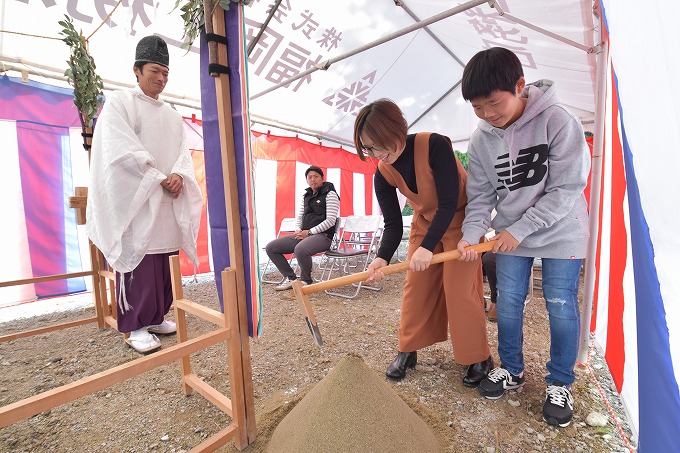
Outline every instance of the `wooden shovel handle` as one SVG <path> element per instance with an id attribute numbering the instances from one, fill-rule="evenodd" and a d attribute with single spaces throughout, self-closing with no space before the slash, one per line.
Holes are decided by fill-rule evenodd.
<path id="1" fill-rule="evenodd" d="M 368 271 L 361 272 L 336 278 L 318 283 L 302 286 L 300 289 L 303 294 L 309 294 L 343 286 L 364 281 L 369 277 Z M 435 264 L 460 258 L 461 254 L 457 249 L 455 249 L 433 255 L 431 264 Z M 408 270 L 410 265 L 410 260 L 390 265 L 380 268 L 384 275 L 388 275 Z M 491 250 L 497 241 L 489 241 L 475 245 L 466 247 L 465 250 L 474 250 L 480 253 Z"/>

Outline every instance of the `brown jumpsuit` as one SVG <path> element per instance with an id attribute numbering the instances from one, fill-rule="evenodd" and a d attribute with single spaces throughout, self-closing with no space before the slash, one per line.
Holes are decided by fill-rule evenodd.
<path id="1" fill-rule="evenodd" d="M 411 352 L 447 340 L 447 325 L 450 329 L 455 361 L 463 365 L 468 365 L 486 360 L 490 355 L 487 337 L 484 304 L 481 260 L 466 262 L 454 260 L 430 266 L 427 270 L 415 272 L 407 271 L 403 295 L 399 335 L 399 352 Z M 414 160 L 418 194 L 411 192 L 401 175 L 389 164 L 379 163 L 379 170 L 388 183 L 405 195 L 414 211 L 409 240 L 408 254 L 409 258 L 421 244 L 430 226 L 438 207 L 438 201 L 432 169 L 429 164 L 429 133 L 418 133 L 415 139 Z M 465 188 L 467 173 L 456 158 L 459 178 L 459 195 L 456 212 L 449 227 L 432 253 L 437 253 L 455 249 L 462 236 L 461 230 L 467 198 Z"/>

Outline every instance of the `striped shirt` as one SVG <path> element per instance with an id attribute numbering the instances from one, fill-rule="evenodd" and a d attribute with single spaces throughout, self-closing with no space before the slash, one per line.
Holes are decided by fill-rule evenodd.
<path id="1" fill-rule="evenodd" d="M 326 194 L 326 219 L 319 224 L 309 229 L 310 234 L 316 234 L 321 233 L 335 226 L 340 207 L 340 201 L 336 192 L 332 190 Z M 301 229 L 303 216 L 305 211 L 305 207 L 304 198 L 300 204 L 296 218 L 296 228 Z"/>

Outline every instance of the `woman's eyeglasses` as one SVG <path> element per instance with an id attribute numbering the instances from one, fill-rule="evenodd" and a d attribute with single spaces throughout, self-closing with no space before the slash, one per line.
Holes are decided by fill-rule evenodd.
<path id="1" fill-rule="evenodd" d="M 389 153 L 388 151 L 379 149 L 374 146 L 366 146 L 362 145 L 362 150 L 370 155 L 375 157 L 376 156 L 380 154 Z"/>

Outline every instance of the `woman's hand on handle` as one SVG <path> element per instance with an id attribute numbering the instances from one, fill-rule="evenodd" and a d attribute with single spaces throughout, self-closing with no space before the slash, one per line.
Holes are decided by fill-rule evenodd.
<path id="1" fill-rule="evenodd" d="M 380 282 L 384 277 L 384 273 L 379 269 L 388 265 L 387 261 L 381 258 L 375 258 L 369 265 L 367 269 L 369 276 L 367 279 L 368 282 Z"/>
<path id="2" fill-rule="evenodd" d="M 413 254 L 410 258 L 410 267 L 409 267 L 411 271 L 419 271 L 426 270 L 430 265 L 432 260 L 433 254 L 432 252 L 420 246 Z"/>

